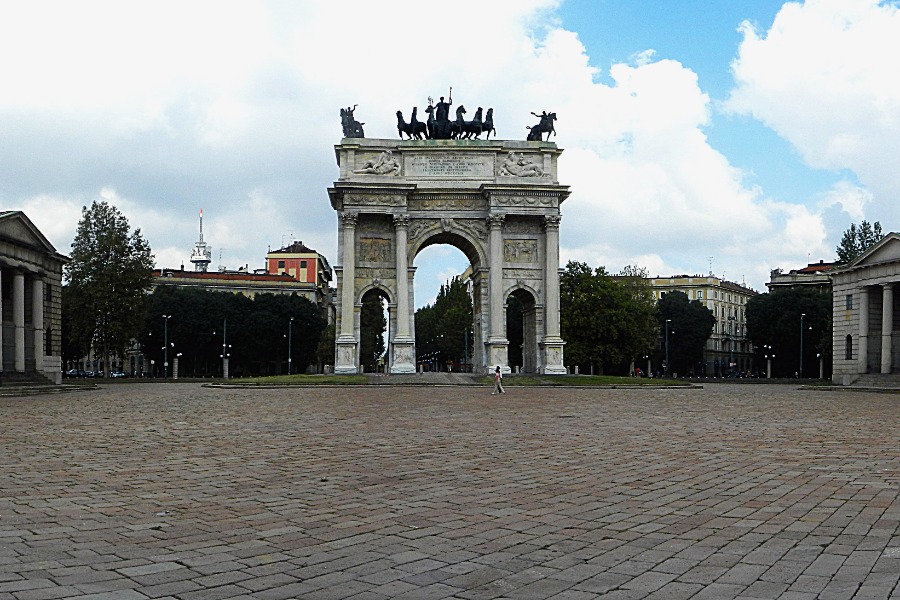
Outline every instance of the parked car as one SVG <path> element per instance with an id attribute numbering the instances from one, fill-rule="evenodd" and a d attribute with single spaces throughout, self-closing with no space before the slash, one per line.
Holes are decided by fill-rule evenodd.
<path id="1" fill-rule="evenodd" d="M 111 378 L 122 378 L 126 377 L 126 373 L 119 371 L 114 371 L 109 374 L 110 379 Z"/>

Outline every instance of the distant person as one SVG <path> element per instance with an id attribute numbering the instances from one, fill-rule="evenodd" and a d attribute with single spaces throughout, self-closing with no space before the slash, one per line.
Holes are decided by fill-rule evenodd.
<path id="1" fill-rule="evenodd" d="M 495 377 L 495 383 L 494 390 L 491 395 L 501 394 L 505 392 L 502 385 L 502 375 L 501 370 L 499 364 L 495 370 L 494 379 Z"/>

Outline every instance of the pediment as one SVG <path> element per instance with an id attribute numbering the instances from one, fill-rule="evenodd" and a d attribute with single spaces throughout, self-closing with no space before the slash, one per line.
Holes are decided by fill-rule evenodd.
<path id="1" fill-rule="evenodd" d="M 877 243 L 870 248 L 856 259 L 852 264 L 853 267 L 866 266 L 891 262 L 900 262 L 900 234 L 896 233 L 890 233 Z"/>
<path id="2" fill-rule="evenodd" d="M 22 211 L 0 213 L 0 238 L 19 245 L 36 248 L 49 253 L 57 253 L 56 249 L 43 235 Z"/>

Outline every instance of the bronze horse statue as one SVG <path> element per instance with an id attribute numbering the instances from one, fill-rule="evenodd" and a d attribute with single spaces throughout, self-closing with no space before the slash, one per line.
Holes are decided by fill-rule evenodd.
<path id="1" fill-rule="evenodd" d="M 465 106 L 461 105 L 456 109 L 456 120 L 450 123 L 450 133 L 451 139 L 458 139 L 463 135 L 466 121 L 463 116 L 466 112 Z"/>
<path id="2" fill-rule="evenodd" d="M 406 123 L 403 118 L 402 112 L 398 110 L 396 114 L 398 120 L 397 127 L 401 140 L 402 140 L 405 133 L 409 139 L 421 140 L 426 134 L 426 124 L 417 121 L 415 116 L 416 110 L 414 107 L 412 120 L 410 123 Z"/>
<path id="3" fill-rule="evenodd" d="M 435 127 L 434 106 L 429 105 L 425 110 L 428 114 L 426 125 L 426 135 L 427 139 L 435 139 L 434 134 Z"/>
<path id="4" fill-rule="evenodd" d="M 547 113 L 542 111 L 542 115 L 538 115 L 535 113 L 531 113 L 535 116 L 541 119 L 538 125 L 526 128 L 530 130 L 527 136 L 527 141 L 543 141 L 543 133 L 547 133 L 547 141 L 549 141 L 550 133 L 556 136 L 556 133 L 553 122 L 557 119 L 555 112 Z"/>
<path id="5" fill-rule="evenodd" d="M 493 108 L 489 108 L 486 113 L 484 119 L 482 123 L 482 132 L 486 134 L 486 139 L 488 139 L 492 131 L 495 135 L 496 139 L 496 131 L 493 124 Z M 475 139 L 478 139 L 478 135 L 475 135 Z"/>
<path id="6" fill-rule="evenodd" d="M 365 138 L 363 127 L 364 123 L 355 120 L 354 113 L 357 105 L 353 105 L 352 107 L 342 108 L 340 110 L 341 121 L 343 130 L 343 134 L 345 138 Z"/>
<path id="7" fill-rule="evenodd" d="M 471 139 L 474 135 L 474 139 L 478 139 L 478 136 L 483 132 L 483 124 L 482 115 L 483 111 L 482 107 L 478 107 L 472 121 L 464 121 L 462 129 L 462 134 L 461 139 Z"/>

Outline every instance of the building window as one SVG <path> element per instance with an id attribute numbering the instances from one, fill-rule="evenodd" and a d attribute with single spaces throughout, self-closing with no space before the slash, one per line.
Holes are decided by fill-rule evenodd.
<path id="1" fill-rule="evenodd" d="M 697 299 L 703 299 L 703 290 L 698 290 L 697 293 Z"/>
<path id="2" fill-rule="evenodd" d="M 300 268 L 306 268 L 307 266 L 307 261 L 305 260 L 301 260 L 300 263 Z"/>
<path id="3" fill-rule="evenodd" d="M 847 294 L 845 298 L 845 306 L 846 310 L 852 310 L 853 306 L 853 298 L 852 294 Z"/>
<path id="4" fill-rule="evenodd" d="M 852 360 L 853 356 L 852 347 L 852 335 L 848 334 L 845 339 L 845 360 Z"/>
<path id="5" fill-rule="evenodd" d="M 285 267 L 285 261 L 283 260 L 278 260 L 277 264 L 277 268 L 280 269 L 284 269 Z"/>

